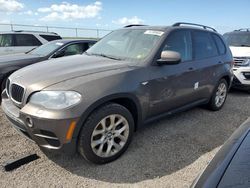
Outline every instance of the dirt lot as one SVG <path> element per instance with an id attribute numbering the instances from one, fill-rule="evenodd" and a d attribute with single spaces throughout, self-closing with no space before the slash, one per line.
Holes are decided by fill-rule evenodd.
<path id="1" fill-rule="evenodd" d="M 150 124 L 141 129 L 136 133 L 132 142 L 128 150 L 121 158 L 114 162 L 104 165 L 98 166 L 90 164 L 82 160 L 80 156 L 65 156 L 57 154 L 48 153 L 44 154 L 35 144 L 19 135 L 10 125 L 0 110 L 0 163 L 1 167 L 0 174 L 0 183 L 1 187 L 189 187 L 194 179 L 204 168 L 225 141 L 241 123 L 245 121 L 250 115 L 250 96 L 248 93 L 233 91 L 229 96 L 226 104 L 222 110 L 218 112 L 211 112 L 201 108 L 196 108 Z M 27 165 L 25 165 L 11 172 L 4 172 L 2 166 L 7 160 L 31 153 L 37 153 L 41 158 Z"/>

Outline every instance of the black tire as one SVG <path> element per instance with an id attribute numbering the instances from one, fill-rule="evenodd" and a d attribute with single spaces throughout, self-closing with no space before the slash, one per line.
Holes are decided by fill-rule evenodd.
<path id="1" fill-rule="evenodd" d="M 1 89 L 0 93 L 1 91 L 0 96 L 0 105 L 2 101 L 2 93 L 6 86 L 6 84 L 7 78 L 4 78 L 1 84 Z"/>
<path id="2" fill-rule="evenodd" d="M 209 109 L 213 111 L 217 111 L 221 109 L 223 106 L 226 100 L 228 92 L 228 84 L 226 80 L 225 79 L 221 79 L 216 86 L 214 90 L 211 98 L 207 106 L 208 108 Z M 220 105 L 216 105 L 216 94 L 218 90 L 218 89 L 221 84 L 224 84 L 226 86 L 225 97 L 225 98 L 222 104 Z"/>
<path id="3" fill-rule="evenodd" d="M 80 132 L 78 140 L 78 150 L 79 152 L 87 161 L 98 164 L 102 164 L 110 162 L 115 160 L 121 156 L 127 149 L 132 139 L 132 137 L 134 130 L 134 120 L 131 114 L 128 109 L 123 106 L 120 105 L 115 103 L 109 103 L 107 104 L 102 106 L 95 110 L 87 119 Z M 129 133 L 128 134 L 127 140 L 120 150 L 120 151 L 113 155 L 114 156 L 106 157 L 101 157 L 96 154 L 93 150 L 91 146 L 91 144 L 92 134 L 96 127 L 102 119 L 106 117 L 114 114 L 123 116 L 127 121 L 128 125 L 129 128 L 127 129 Z"/>
<path id="4" fill-rule="evenodd" d="M 1 84 L 1 93 L 2 93 L 6 86 L 6 84 L 7 78 L 4 78 Z"/>

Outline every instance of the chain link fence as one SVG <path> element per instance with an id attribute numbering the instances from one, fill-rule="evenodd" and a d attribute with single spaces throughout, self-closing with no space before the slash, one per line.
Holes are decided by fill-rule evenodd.
<path id="1" fill-rule="evenodd" d="M 52 26 L 47 26 L 33 25 L 13 24 L 0 24 L 0 31 L 18 31 L 22 30 L 27 31 L 35 31 L 50 32 L 54 32 L 60 35 L 61 37 L 66 38 L 101 38 L 111 32 L 111 30 L 101 29 L 81 28 L 62 27 Z"/>

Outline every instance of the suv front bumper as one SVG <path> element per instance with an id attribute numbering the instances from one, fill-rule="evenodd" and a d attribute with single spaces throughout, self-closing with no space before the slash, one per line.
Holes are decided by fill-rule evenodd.
<path id="1" fill-rule="evenodd" d="M 250 74 L 250 67 L 238 67 L 236 68 L 237 67 L 233 68 L 234 75 L 234 79 L 232 85 L 233 88 L 237 88 L 246 90 L 250 90 L 250 76 L 246 76 L 246 75 Z"/>
<path id="2" fill-rule="evenodd" d="M 25 113 L 12 102 L 7 96 L 5 90 L 2 95 L 2 102 L 1 106 L 6 116 L 12 124 L 14 128 L 24 135 L 30 139 L 36 142 L 39 146 L 43 148 L 56 150 L 61 151 L 65 153 L 72 154 L 76 152 L 76 138 L 72 137 L 73 133 L 70 138 L 70 140 L 68 136 L 68 131 L 72 131 L 71 125 L 76 123 L 78 120 L 78 118 L 58 119 L 54 119 L 49 117 L 49 112 L 47 117 L 43 118 Z M 32 127 L 31 123 L 32 121 Z"/>

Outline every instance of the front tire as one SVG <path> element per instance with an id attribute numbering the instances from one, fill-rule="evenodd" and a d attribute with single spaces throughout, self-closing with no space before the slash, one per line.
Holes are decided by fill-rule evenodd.
<path id="1" fill-rule="evenodd" d="M 215 88 L 215 89 L 211 98 L 208 104 L 208 108 L 213 111 L 217 111 L 221 109 L 223 106 L 226 100 L 228 92 L 228 84 L 226 80 L 225 79 L 221 79 Z"/>
<path id="2" fill-rule="evenodd" d="M 115 160 L 121 156 L 125 152 L 129 145 L 131 141 L 134 130 L 134 120 L 131 114 L 127 108 L 118 104 L 114 103 L 109 103 L 103 106 L 102 106 L 96 110 L 87 118 L 86 122 L 83 126 L 79 136 L 78 145 L 78 150 L 81 155 L 87 160 L 94 163 L 98 164 L 102 164 L 110 162 Z"/>
<path id="3" fill-rule="evenodd" d="M 1 84 L 1 88 L 0 89 L 1 89 L 0 93 L 1 91 L 0 96 L 0 105 L 2 101 L 2 96 L 1 95 L 6 86 L 6 84 L 7 78 L 4 78 Z"/>

